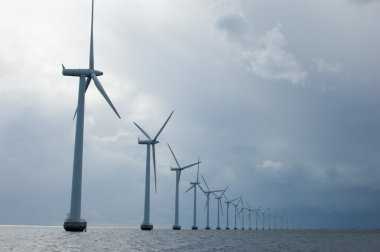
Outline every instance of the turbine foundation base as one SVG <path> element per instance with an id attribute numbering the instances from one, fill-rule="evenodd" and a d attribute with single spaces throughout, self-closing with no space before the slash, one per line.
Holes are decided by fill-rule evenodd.
<path id="1" fill-rule="evenodd" d="M 150 230 L 148 231 L 153 230 L 153 225 L 151 224 L 141 224 L 140 228 L 142 229 L 140 230 Z"/>
<path id="2" fill-rule="evenodd" d="M 198 227 L 197 226 L 193 226 L 192 229 L 193 230 L 198 230 Z"/>
<path id="3" fill-rule="evenodd" d="M 63 226 L 65 230 L 65 231 L 72 232 L 80 232 L 87 231 L 87 222 L 84 220 L 76 221 L 68 219 L 67 218 L 64 222 Z"/>
<path id="4" fill-rule="evenodd" d="M 220 230 L 222 228 L 218 227 L 217 226 L 216 230 Z"/>
<path id="5" fill-rule="evenodd" d="M 207 227 L 204 229 L 209 230 L 210 230 L 210 227 Z"/>
<path id="6" fill-rule="evenodd" d="M 176 226 L 178 225 L 173 225 L 172 229 L 175 230 L 181 230 L 181 226 L 180 225 Z"/>
<path id="7" fill-rule="evenodd" d="M 226 230 L 230 230 L 230 228 L 228 227 L 226 227 Z"/>
<path id="8" fill-rule="evenodd" d="M 234 230 L 237 230 L 237 228 L 234 228 Z"/>

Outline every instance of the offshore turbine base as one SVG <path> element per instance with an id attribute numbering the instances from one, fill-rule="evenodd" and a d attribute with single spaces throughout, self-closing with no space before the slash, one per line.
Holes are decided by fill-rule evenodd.
<path id="1" fill-rule="evenodd" d="M 141 230 L 153 230 L 153 225 L 151 224 L 141 224 L 140 228 L 141 226 Z"/>
<path id="2" fill-rule="evenodd" d="M 181 226 L 179 225 L 173 225 L 172 229 L 175 230 L 181 230 Z"/>
<path id="3" fill-rule="evenodd" d="M 68 219 L 65 219 L 63 227 L 64 227 L 65 231 L 72 232 L 80 232 L 87 231 L 87 223 L 85 220 L 81 219 L 80 221 L 76 221 Z"/>

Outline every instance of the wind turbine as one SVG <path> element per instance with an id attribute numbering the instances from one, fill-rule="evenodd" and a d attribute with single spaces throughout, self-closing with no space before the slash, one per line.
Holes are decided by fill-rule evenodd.
<path id="1" fill-rule="evenodd" d="M 251 209 L 251 208 L 247 202 L 246 201 L 246 205 L 249 207 L 245 209 L 249 212 L 249 230 L 252 230 L 251 225 L 251 212 L 253 212 L 258 210 L 260 209 Z"/>
<path id="2" fill-rule="evenodd" d="M 81 200 L 82 178 L 83 141 L 84 121 L 85 99 L 85 93 L 92 80 L 99 91 L 120 119 L 120 116 L 106 93 L 97 77 L 103 75 L 103 72 L 94 69 L 94 63 L 93 28 L 94 6 L 94 0 L 92 1 L 91 24 L 90 46 L 89 69 L 66 69 L 62 63 L 62 74 L 65 76 L 72 76 L 79 77 L 79 88 L 77 110 L 74 116 L 77 115 L 76 122 L 75 144 L 74 149 L 73 173 L 72 180 L 70 211 L 67 218 L 65 219 L 63 227 L 67 231 L 74 231 L 81 232 L 87 229 L 87 221 L 81 218 Z"/>
<path id="3" fill-rule="evenodd" d="M 234 201 L 239 199 L 239 197 L 236 198 L 232 200 L 228 200 L 228 199 L 224 194 L 225 199 L 226 199 L 225 203 L 227 204 L 227 221 L 226 230 L 227 230 L 231 229 L 229 227 L 229 204 L 233 202 Z"/>
<path id="4" fill-rule="evenodd" d="M 157 193 L 156 180 L 156 169 L 155 148 L 155 144 L 159 143 L 160 142 L 156 140 L 168 122 L 174 112 L 173 110 L 161 128 L 153 139 L 136 123 L 134 121 L 134 123 L 139 130 L 147 137 L 147 140 L 140 140 L 138 137 L 138 143 L 147 145 L 146 168 L 145 192 L 144 211 L 144 218 L 143 222 L 140 227 L 141 227 L 141 230 L 152 230 L 153 226 L 150 222 L 150 149 L 152 146 L 153 160 L 154 170 L 155 186 L 155 190 Z"/>
<path id="5" fill-rule="evenodd" d="M 265 214 L 269 209 L 268 207 L 266 210 L 262 212 L 263 220 L 262 226 L 262 230 L 264 230 L 265 226 Z"/>
<path id="6" fill-rule="evenodd" d="M 245 229 L 244 224 L 244 210 L 246 209 L 242 200 L 241 199 L 242 206 L 240 211 L 239 211 L 238 215 L 240 215 L 241 212 L 242 214 L 242 230 L 244 230 Z"/>
<path id="7" fill-rule="evenodd" d="M 262 205 L 255 211 L 256 213 L 256 221 L 255 222 L 256 230 L 258 230 L 258 216 L 260 219 L 259 212 L 260 214 L 260 210 L 262 206 Z"/>
<path id="8" fill-rule="evenodd" d="M 287 228 L 285 229 L 289 230 L 289 220 L 287 216 L 286 219 L 286 226 Z"/>
<path id="9" fill-rule="evenodd" d="M 200 165 L 199 156 L 198 158 L 198 164 L 197 177 L 197 181 L 195 182 L 190 182 L 191 185 L 190 188 L 187 189 L 185 193 L 186 193 L 193 188 L 194 188 L 194 208 L 193 219 L 193 223 L 192 230 L 198 230 L 198 226 L 196 224 L 196 194 L 197 184 L 199 187 L 199 163 Z"/>
<path id="10" fill-rule="evenodd" d="M 175 168 L 171 167 L 171 171 L 176 171 L 176 186 L 175 205 L 175 222 L 172 228 L 174 229 L 172 230 L 181 230 L 181 226 L 179 224 L 179 183 L 182 169 L 183 170 L 189 168 L 200 163 L 199 161 L 195 163 L 182 167 L 180 165 L 176 157 L 169 144 L 167 144 L 169 148 L 178 167 Z"/>
<path id="11" fill-rule="evenodd" d="M 237 208 L 241 200 L 241 197 L 239 197 L 239 200 L 236 204 L 232 203 L 233 206 L 235 211 L 235 216 L 234 221 L 235 219 L 234 224 L 234 230 L 237 230 L 237 224 L 236 226 L 237 222 Z"/>
<path id="12" fill-rule="evenodd" d="M 243 200 L 241 202 L 241 210 L 242 214 L 241 219 L 241 229 L 244 230 L 244 210 L 248 208 L 245 208 Z"/>
<path id="13" fill-rule="evenodd" d="M 217 199 L 217 205 L 218 203 L 217 209 L 218 207 L 217 222 L 217 228 L 215 229 L 220 230 L 220 215 L 219 208 L 222 212 L 223 215 L 223 213 L 221 199 L 225 192 L 228 188 L 230 186 L 227 186 L 223 191 L 221 195 L 219 197 L 216 193 L 212 193 L 215 195 L 215 199 Z"/>
<path id="14" fill-rule="evenodd" d="M 220 192 L 224 191 L 222 190 L 215 190 L 211 191 L 208 186 L 202 174 L 201 175 L 201 176 L 207 188 L 207 191 L 203 189 L 199 184 L 199 186 L 202 191 L 206 196 L 207 197 L 206 202 L 205 209 L 207 206 L 207 221 L 206 228 L 204 229 L 209 230 L 210 230 L 209 223 L 209 205 L 210 197 L 209 197 L 211 193 Z"/>

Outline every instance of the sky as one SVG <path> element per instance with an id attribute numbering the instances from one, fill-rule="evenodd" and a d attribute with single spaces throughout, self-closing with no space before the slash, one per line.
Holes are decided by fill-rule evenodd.
<path id="1" fill-rule="evenodd" d="M 143 219 L 146 147 L 137 143 L 138 138 L 144 137 L 132 122 L 137 123 L 151 135 L 155 135 L 173 109 L 174 113 L 160 137 L 157 146 L 157 192 L 151 191 L 151 222 L 155 227 L 170 228 L 174 222 L 175 173 L 169 170 L 175 163 L 166 144 L 170 144 L 181 166 L 201 160 L 200 170 L 211 189 L 221 189 L 229 185 L 226 195 L 229 199 L 242 196 L 251 208 L 269 208 L 269 214 L 293 218 L 290 225 L 314 228 L 380 228 L 380 222 L 380 98 L 379 46 L 380 0 L 324 0 L 320 1 L 228 0 L 157 1 L 139 0 L 96 0 L 94 22 L 95 68 L 105 73 L 99 79 L 122 118 L 117 117 L 92 83 L 86 94 L 82 200 L 82 215 L 90 226 L 138 227 Z M 89 0 L 52 1 L 48 0 L 20 1 L 0 0 L 0 224 L 62 225 L 69 209 L 74 145 L 75 123 L 72 119 L 77 103 L 79 78 L 63 76 L 61 64 L 69 68 L 88 68 L 91 4 Z M 192 224 L 193 193 L 184 193 L 196 178 L 196 167 L 182 171 L 180 185 L 180 226 L 190 228 Z M 205 227 L 204 197 L 198 189 L 198 227 Z M 210 201 L 210 226 L 216 228 L 217 200 Z M 225 228 L 226 214 L 224 208 L 221 224 Z M 151 189 L 155 185 L 151 176 Z"/>

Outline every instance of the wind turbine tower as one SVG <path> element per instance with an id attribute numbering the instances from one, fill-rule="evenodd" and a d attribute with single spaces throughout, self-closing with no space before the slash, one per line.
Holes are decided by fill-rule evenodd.
<path id="1" fill-rule="evenodd" d="M 239 212 L 240 215 L 240 212 L 243 213 L 242 214 L 242 230 L 246 229 L 245 228 L 244 223 L 244 210 L 246 209 L 242 200 L 241 199 L 242 206 L 241 211 Z"/>
<path id="2" fill-rule="evenodd" d="M 261 206 L 260 208 L 256 210 L 256 216 L 255 220 L 256 218 L 255 222 L 256 230 L 258 230 L 258 221 L 259 213 Z"/>
<path id="3" fill-rule="evenodd" d="M 225 199 L 226 199 L 225 203 L 227 204 L 227 219 L 226 224 L 227 222 L 226 226 L 226 230 L 227 230 L 231 229 L 229 227 L 229 207 L 230 203 L 234 202 L 234 201 L 239 199 L 239 197 L 236 198 L 232 200 L 228 200 L 228 199 L 224 194 Z"/>
<path id="4" fill-rule="evenodd" d="M 266 212 L 270 209 L 268 207 L 266 210 L 262 212 L 263 221 L 262 226 L 262 230 L 264 230 L 265 226 L 265 216 Z"/>
<path id="5" fill-rule="evenodd" d="M 221 195 L 219 197 L 216 193 L 212 193 L 215 195 L 215 199 L 217 199 L 217 203 L 218 207 L 217 205 L 218 210 L 217 215 L 217 228 L 215 229 L 219 230 L 221 229 L 220 226 L 220 210 L 222 211 L 222 215 L 223 213 L 221 199 L 225 192 L 228 188 L 230 186 L 227 186 L 223 191 Z"/>
<path id="6" fill-rule="evenodd" d="M 249 212 L 249 230 L 252 230 L 251 225 L 251 213 L 260 209 L 251 209 L 251 208 L 248 203 L 245 204 L 249 207 L 245 209 Z"/>
<path id="7" fill-rule="evenodd" d="M 172 228 L 174 229 L 172 230 L 181 230 L 181 226 L 179 224 L 179 183 L 182 170 L 189 168 L 196 165 L 200 163 L 199 161 L 195 163 L 182 167 L 180 165 L 176 157 L 169 144 L 168 145 L 168 146 L 178 167 L 175 168 L 171 167 L 171 171 L 176 171 L 176 186 L 175 205 L 175 222 Z"/>
<path id="8" fill-rule="evenodd" d="M 207 191 L 205 190 L 199 185 L 200 188 L 205 195 L 206 197 L 206 203 L 205 208 L 207 208 L 207 217 L 206 230 L 210 230 L 209 221 L 209 208 L 210 194 L 212 193 L 221 192 L 224 190 L 215 190 L 211 191 L 208 186 L 202 174 L 201 175 L 201 176 L 207 188 Z"/>
<path id="9" fill-rule="evenodd" d="M 62 63 L 62 74 L 65 76 L 72 76 L 79 77 L 79 86 L 77 110 L 74 116 L 76 116 L 76 127 L 74 151 L 73 172 L 71 194 L 70 211 L 67 218 L 65 219 L 63 227 L 67 231 L 81 232 L 87 229 L 87 221 L 81 218 L 81 202 L 82 180 L 82 170 L 83 148 L 84 117 L 85 105 L 85 93 L 92 80 L 99 91 L 120 119 L 120 116 L 109 98 L 97 77 L 103 75 L 103 72 L 94 69 L 94 63 L 93 28 L 94 6 L 94 0 L 92 1 L 91 24 L 90 46 L 89 69 L 66 69 Z"/>
<path id="10" fill-rule="evenodd" d="M 234 226 L 234 230 L 237 230 L 237 210 L 238 212 L 237 208 L 241 200 L 241 197 L 239 197 L 239 200 L 236 204 L 232 203 L 233 206 L 235 211 Z"/>
<path id="11" fill-rule="evenodd" d="M 193 188 L 194 188 L 194 208 L 193 219 L 193 223 L 192 230 L 198 230 L 198 227 L 196 223 L 196 194 L 197 184 L 199 187 L 199 163 L 200 165 L 199 156 L 198 158 L 198 163 L 197 178 L 196 182 L 190 182 L 191 185 L 189 189 L 187 189 L 186 193 Z"/>
<path id="12" fill-rule="evenodd" d="M 144 144 L 147 146 L 146 167 L 145 193 L 144 210 L 144 217 L 143 222 L 140 227 L 141 227 L 141 230 L 152 230 L 153 226 L 150 222 L 150 150 L 152 147 L 153 160 L 154 170 L 155 186 L 155 190 L 157 193 L 156 180 L 156 169 L 155 148 L 155 144 L 159 143 L 159 141 L 157 141 L 158 136 L 159 136 L 171 117 L 174 112 L 173 110 L 161 128 L 153 139 L 136 123 L 134 121 L 134 123 L 139 130 L 146 136 L 147 140 L 142 140 L 138 139 L 138 143 L 140 144 Z"/>

